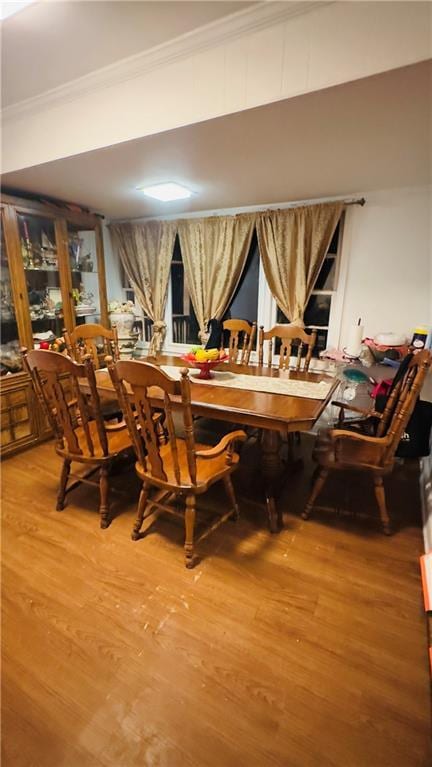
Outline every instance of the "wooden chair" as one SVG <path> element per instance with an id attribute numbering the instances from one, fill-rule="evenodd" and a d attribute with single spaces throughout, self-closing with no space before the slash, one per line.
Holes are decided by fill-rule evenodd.
<path id="1" fill-rule="evenodd" d="M 295 369 L 299 371 L 302 369 L 307 372 L 309 368 L 310 363 L 314 346 L 315 346 L 317 334 L 316 329 L 309 333 L 299 326 L 279 324 L 265 332 L 262 325 L 259 330 L 259 365 L 264 366 L 264 342 L 269 340 L 267 362 L 267 366 L 272 368 L 272 363 L 274 343 L 274 339 L 280 339 L 281 343 L 279 355 L 279 369 L 289 370 L 292 346 L 293 342 L 298 344 L 297 349 L 297 360 Z M 305 345 L 307 348 L 306 356 L 302 357 Z"/>
<path id="2" fill-rule="evenodd" d="M 90 356 L 85 357 L 83 364 L 78 364 L 62 354 L 46 350 L 35 350 L 28 352 L 24 348 L 22 352 L 24 365 L 30 375 L 36 393 L 56 438 L 55 452 L 63 459 L 63 464 L 57 500 L 57 510 L 63 510 L 67 493 L 82 482 L 97 484 L 88 478 L 99 469 L 100 507 L 100 526 L 105 529 L 109 524 L 109 482 L 108 478 L 110 467 L 119 454 L 130 448 L 132 444 L 125 423 L 108 424 L 104 421 L 101 411 L 94 370 Z M 90 466 L 90 471 L 82 476 L 71 475 L 71 467 L 72 461 Z M 90 393 L 88 398 L 83 395 L 80 388 L 80 379 L 86 379 Z M 73 477 L 75 481 L 67 488 L 69 477 Z"/>
<path id="3" fill-rule="evenodd" d="M 65 330 L 63 331 L 66 345 L 69 356 L 78 363 L 82 363 L 85 356 L 90 355 L 94 365 L 95 369 L 99 369 L 101 359 L 103 360 L 107 356 L 112 356 L 115 360 L 119 359 L 119 351 L 117 331 L 116 327 L 108 329 L 99 324 L 85 324 L 76 326 L 70 334 Z M 103 349 L 98 353 L 97 342 L 100 338 L 103 345 Z"/>
<path id="4" fill-rule="evenodd" d="M 187 370 L 181 369 L 181 381 L 176 381 L 152 364 L 134 361 L 121 361 L 114 364 L 112 360 L 107 360 L 108 368 L 122 407 L 137 456 L 136 471 L 143 483 L 138 506 L 138 515 L 132 534 L 132 540 L 138 540 L 144 517 L 150 517 L 158 508 L 184 518 L 186 567 L 191 568 L 194 564 L 194 536 L 196 496 L 206 492 L 209 487 L 219 480 L 223 480 L 231 508 L 199 536 L 196 543 L 203 539 L 231 516 L 237 517 L 239 512 L 230 475 L 237 467 L 239 456 L 234 450 L 235 442 L 244 440 L 246 436 L 243 431 L 235 431 L 224 436 L 214 448 L 195 443 L 191 409 L 190 386 Z M 166 445 L 161 446 L 158 442 L 152 417 L 151 387 L 158 387 L 163 391 L 165 416 L 169 439 Z M 173 398 L 177 398 L 176 404 L 180 411 L 184 427 L 184 438 L 179 438 L 175 432 L 173 420 Z M 174 494 L 176 498 L 186 498 L 186 506 L 180 512 L 163 502 Z M 150 488 L 157 488 L 156 498 L 149 499 Z"/>
<path id="5" fill-rule="evenodd" d="M 256 334 L 257 322 L 251 324 L 243 320 L 231 319 L 223 322 L 223 331 L 229 331 L 229 342 L 228 346 L 229 362 L 244 365 L 248 365 Z M 224 347 L 223 336 L 222 334 L 222 343 L 221 350 Z"/>
<path id="6" fill-rule="evenodd" d="M 374 410 L 362 411 L 365 416 L 377 421 L 377 425 L 374 437 L 359 430 L 350 430 L 346 427 L 331 429 L 318 436 L 313 456 L 318 465 L 318 473 L 310 496 L 302 515 L 303 519 L 309 519 L 315 501 L 322 489 L 330 471 L 334 470 L 339 471 L 356 469 L 372 473 L 374 481 L 374 487 L 384 533 L 391 534 L 390 518 L 387 510 L 383 477 L 392 471 L 397 448 L 413 410 L 432 360 L 431 354 L 427 351 L 423 351 L 413 356 L 405 374 L 395 387 L 387 402 L 383 414 Z"/>

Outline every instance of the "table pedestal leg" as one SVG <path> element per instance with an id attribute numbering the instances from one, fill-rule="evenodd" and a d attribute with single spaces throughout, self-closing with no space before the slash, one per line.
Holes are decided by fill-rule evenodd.
<path id="1" fill-rule="evenodd" d="M 283 465 L 280 454 L 281 444 L 281 437 L 278 431 L 274 431 L 263 429 L 261 433 L 262 469 L 265 486 L 266 503 L 269 519 L 269 528 L 272 533 L 277 533 L 282 526 L 282 512 L 277 509 L 275 497 L 276 493 L 276 488 L 279 483 L 283 470 Z"/>

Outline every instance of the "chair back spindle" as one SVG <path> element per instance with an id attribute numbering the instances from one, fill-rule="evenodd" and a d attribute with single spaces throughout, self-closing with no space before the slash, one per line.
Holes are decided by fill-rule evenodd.
<path id="1" fill-rule="evenodd" d="M 188 370 L 184 368 L 181 372 L 181 389 L 184 432 L 187 451 L 187 459 L 189 472 L 192 484 L 196 486 L 196 471 L 195 444 L 192 413 L 191 406 L 191 400 L 190 383 Z"/>
<path id="2" fill-rule="evenodd" d="M 427 372 L 431 365 L 432 357 L 429 351 L 425 350 L 412 356 L 405 374 L 395 387 L 389 399 L 377 431 L 377 436 L 382 436 L 384 428 L 387 442 L 384 458 L 385 463 L 392 462 L 398 447 L 421 391 Z"/>
<path id="3" fill-rule="evenodd" d="M 299 326 L 278 324 L 266 332 L 262 325 L 259 330 L 259 349 L 258 354 L 260 366 L 264 366 L 264 342 L 268 343 L 267 367 L 272 367 L 273 361 L 273 348 L 277 338 L 280 340 L 279 362 L 279 368 L 283 370 L 289 370 L 293 343 L 297 345 L 297 356 L 295 368 L 296 371 L 304 370 L 306 373 L 309 369 L 312 353 L 316 343 L 317 331 L 313 330 L 309 333 Z M 306 356 L 302 355 L 306 346 Z"/>

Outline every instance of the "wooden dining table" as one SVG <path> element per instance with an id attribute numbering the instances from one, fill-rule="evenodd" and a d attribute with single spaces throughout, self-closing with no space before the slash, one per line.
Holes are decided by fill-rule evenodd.
<path id="1" fill-rule="evenodd" d="M 310 430 L 316 422 L 333 395 L 339 381 L 323 374 L 281 370 L 264 366 L 244 366 L 223 362 L 217 369 L 249 376 L 266 376 L 277 379 L 319 382 L 325 380 L 331 383 L 327 396 L 323 399 L 313 399 L 285 394 L 270 393 L 253 390 L 201 383 L 197 377 L 191 374 L 191 407 L 194 415 L 257 428 L 260 434 L 261 466 L 270 532 L 277 533 L 282 528 L 282 512 L 276 503 L 277 488 L 284 468 L 281 456 L 282 435 L 292 432 L 300 432 Z M 102 405 L 114 402 L 115 392 L 108 371 L 100 368 L 97 372 L 97 388 Z M 180 356 L 162 354 L 142 361 L 161 366 L 189 367 Z M 150 393 L 152 404 L 156 409 L 163 401 L 162 391 L 155 386 Z M 177 399 L 173 397 L 173 408 Z"/>

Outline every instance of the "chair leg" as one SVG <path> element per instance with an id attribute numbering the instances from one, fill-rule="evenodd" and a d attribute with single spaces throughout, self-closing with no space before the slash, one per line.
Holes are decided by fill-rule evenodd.
<path id="1" fill-rule="evenodd" d="M 228 474 L 223 477 L 225 489 L 231 504 L 234 511 L 233 519 L 236 521 L 238 520 L 240 515 L 239 513 L 239 509 L 236 498 L 234 488 L 232 482 L 231 476 Z"/>
<path id="2" fill-rule="evenodd" d="M 100 478 L 99 482 L 100 494 L 100 505 L 99 509 L 100 519 L 100 527 L 105 530 L 109 525 L 109 507 L 108 503 L 109 491 L 109 481 L 108 476 L 110 467 L 105 462 L 100 469 Z"/>
<path id="3" fill-rule="evenodd" d="M 374 476 L 374 486 L 375 494 L 379 509 L 380 517 L 384 534 L 389 535 L 392 533 L 390 520 L 386 505 L 385 490 L 382 476 Z"/>
<path id="4" fill-rule="evenodd" d="M 71 467 L 71 461 L 68 459 L 64 459 L 61 473 L 60 482 L 57 499 L 56 510 L 60 511 L 64 509 L 64 504 L 66 493 L 66 489 Z"/>
<path id="5" fill-rule="evenodd" d="M 322 490 L 328 475 L 328 469 L 321 468 L 318 475 L 304 510 L 301 515 L 303 519 L 307 520 L 310 515 L 315 501 L 321 491 Z"/>
<path id="6" fill-rule="evenodd" d="M 194 530 L 196 511 L 195 507 L 196 501 L 195 495 L 191 494 L 186 497 L 185 522 L 185 543 L 184 547 L 185 551 L 185 563 L 187 568 L 192 569 L 193 565 L 194 545 L 193 547 Z"/>
<path id="7" fill-rule="evenodd" d="M 149 491 L 149 485 L 144 481 L 139 497 L 137 517 L 131 536 L 132 540 L 137 541 L 140 537 L 140 532 L 142 525 L 146 508 Z"/>

